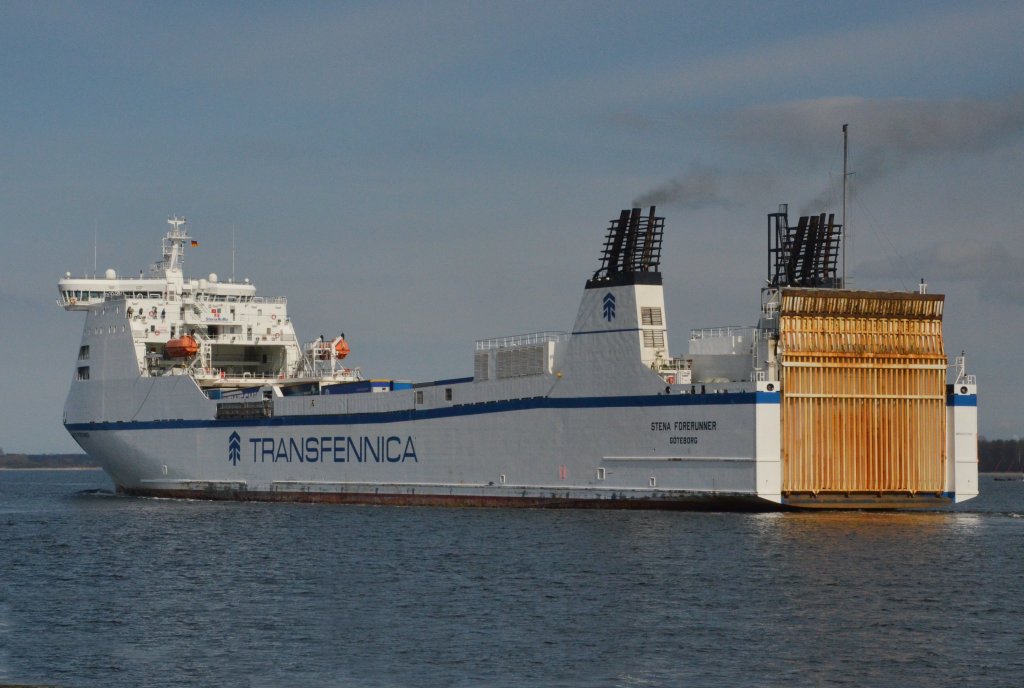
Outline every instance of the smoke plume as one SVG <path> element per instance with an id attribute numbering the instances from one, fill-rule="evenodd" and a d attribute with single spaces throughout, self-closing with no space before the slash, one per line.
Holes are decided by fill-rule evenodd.
<path id="1" fill-rule="evenodd" d="M 713 206 L 728 206 L 728 201 L 720 194 L 724 176 L 717 170 L 708 167 L 694 166 L 688 171 L 664 184 L 636 197 L 633 201 L 634 207 L 653 205 L 671 205 L 682 208 L 697 209 Z"/>
<path id="2" fill-rule="evenodd" d="M 841 159 L 841 148 L 837 151 L 842 123 L 849 123 L 851 130 L 849 168 L 857 188 L 864 189 L 917 162 L 928 160 L 947 160 L 979 154 L 1000 147 L 1024 131 L 1024 96 L 1018 95 L 996 101 L 930 101 L 903 99 L 830 98 L 754 108 L 737 116 L 731 136 L 750 145 L 767 142 L 779 149 L 785 158 L 818 165 L 827 160 Z M 821 211 L 824 204 L 838 196 L 831 184 L 806 204 L 809 212 Z M 835 176 L 841 185 L 841 175 Z"/>

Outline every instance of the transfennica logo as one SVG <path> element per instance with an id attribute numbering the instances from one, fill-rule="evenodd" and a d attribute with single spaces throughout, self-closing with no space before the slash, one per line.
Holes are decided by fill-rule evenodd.
<path id="1" fill-rule="evenodd" d="M 229 438 L 229 443 L 228 447 L 229 451 L 229 461 L 236 467 L 241 457 L 241 452 L 240 437 L 237 432 L 232 432 Z"/>
<path id="2" fill-rule="evenodd" d="M 611 293 L 607 293 L 603 298 L 603 316 L 606 321 L 611 322 L 615 317 L 615 296 Z"/>

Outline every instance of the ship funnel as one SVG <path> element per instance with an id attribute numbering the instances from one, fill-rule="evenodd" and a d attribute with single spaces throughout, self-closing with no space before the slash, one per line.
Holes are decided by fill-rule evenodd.
<path id="1" fill-rule="evenodd" d="M 837 269 L 843 225 L 835 223 L 835 214 L 802 216 L 795 227 L 790 226 L 788 220 L 788 204 L 780 204 L 779 211 L 768 215 L 768 233 L 769 253 L 768 258 L 769 284 L 774 287 L 840 288 L 841 284 Z"/>
<path id="2" fill-rule="evenodd" d="M 647 215 L 644 215 L 641 208 L 623 209 L 618 219 L 611 221 L 602 252 L 601 265 L 587 284 L 587 288 L 628 284 L 661 284 L 661 276 L 659 270 L 665 218 L 656 216 L 656 206 L 651 206 Z"/>
<path id="3" fill-rule="evenodd" d="M 659 269 L 664 219 L 656 215 L 653 205 L 646 214 L 639 208 L 625 209 L 609 224 L 601 256 L 601 265 L 586 284 L 564 361 L 558 395 L 591 394 L 616 395 L 642 393 L 655 385 L 660 389 L 664 382 L 653 370 L 659 360 L 670 358 L 661 273 Z"/>

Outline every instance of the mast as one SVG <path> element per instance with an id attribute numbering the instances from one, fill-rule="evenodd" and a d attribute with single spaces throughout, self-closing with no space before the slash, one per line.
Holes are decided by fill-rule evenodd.
<path id="1" fill-rule="evenodd" d="M 848 158 L 848 124 L 843 124 L 842 128 L 843 136 L 843 173 L 842 196 L 842 240 L 841 244 L 842 256 L 842 267 L 841 288 L 846 288 L 846 249 L 848 237 L 847 226 L 847 186 L 848 174 L 847 170 Z"/>

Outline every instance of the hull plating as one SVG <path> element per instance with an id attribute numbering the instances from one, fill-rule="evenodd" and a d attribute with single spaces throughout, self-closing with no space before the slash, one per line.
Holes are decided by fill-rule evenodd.
<path id="1" fill-rule="evenodd" d="M 569 506 L 609 508 L 771 508 L 771 503 L 758 497 L 755 420 L 759 405 L 777 406 L 777 400 L 758 404 L 756 394 L 734 394 L 657 396 L 645 399 L 523 400 L 511 410 L 491 410 L 496 404 L 409 420 L 410 413 L 379 414 L 375 423 L 358 422 L 367 416 L 288 417 L 249 422 L 185 421 L 74 424 L 67 427 L 79 443 L 100 462 L 125 494 L 195 498 L 475 506 Z"/>

